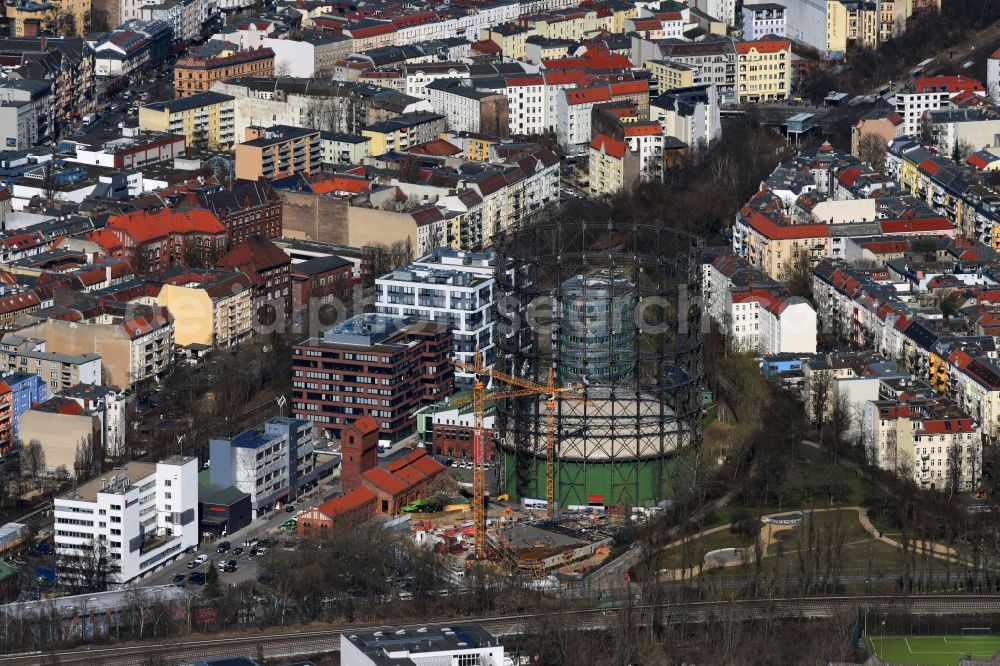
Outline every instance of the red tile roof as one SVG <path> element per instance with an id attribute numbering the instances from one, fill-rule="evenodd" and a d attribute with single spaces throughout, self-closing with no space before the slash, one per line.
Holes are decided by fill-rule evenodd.
<path id="1" fill-rule="evenodd" d="M 310 181 L 310 185 L 314 193 L 319 194 L 326 194 L 334 192 L 344 192 L 357 193 L 366 192 L 371 189 L 372 182 L 364 178 L 358 178 L 339 174 L 332 176 L 324 176 L 318 177 Z"/>
<path id="2" fill-rule="evenodd" d="M 955 228 L 947 218 L 941 217 L 898 220 L 887 220 L 879 222 L 883 234 L 900 233 L 927 233 L 941 231 L 954 231 Z"/>
<path id="3" fill-rule="evenodd" d="M 348 493 L 331 499 L 316 507 L 318 511 L 329 519 L 333 519 L 341 515 L 361 508 L 366 504 L 374 501 L 378 497 L 375 493 L 363 486 L 359 486 Z"/>
<path id="4" fill-rule="evenodd" d="M 829 236 L 829 230 L 826 224 L 814 224 L 780 225 L 775 222 L 760 212 L 754 211 L 747 220 L 747 224 L 757 232 L 770 239 L 779 240 L 815 238 L 824 238 Z"/>
<path id="5" fill-rule="evenodd" d="M 495 42 L 491 40 L 482 40 L 471 43 L 470 49 L 482 54 L 499 54 L 502 52 L 502 48 Z"/>
<path id="6" fill-rule="evenodd" d="M 402 493 L 408 488 L 407 484 L 397 477 L 384 469 L 380 468 L 374 468 L 363 473 L 362 477 L 378 489 L 391 495 L 397 495 Z"/>
<path id="7" fill-rule="evenodd" d="M 200 233 L 205 234 L 225 234 L 225 228 L 213 213 L 204 209 L 195 209 L 179 211 L 168 207 L 155 212 L 139 210 L 130 212 L 123 215 L 110 217 L 107 224 L 107 229 L 126 235 L 137 244 L 159 239 L 164 239 L 174 234 Z"/>
<path id="8" fill-rule="evenodd" d="M 914 87 L 917 92 L 926 92 L 933 88 L 942 91 L 952 92 L 969 91 L 985 91 L 983 84 L 978 80 L 958 75 L 960 76 L 944 76 L 922 77 L 914 80 Z"/>
<path id="9" fill-rule="evenodd" d="M 603 134 L 600 134 L 593 139 L 590 145 L 592 149 L 603 152 L 617 159 L 623 159 L 625 154 L 626 147 L 624 142 L 614 139 Z"/>
<path id="10" fill-rule="evenodd" d="M 750 54 L 753 50 L 759 53 L 777 53 L 783 51 L 790 51 L 791 44 L 789 40 L 778 38 L 765 38 L 760 40 L 754 41 L 737 42 L 736 46 L 737 54 L 744 55 Z"/>

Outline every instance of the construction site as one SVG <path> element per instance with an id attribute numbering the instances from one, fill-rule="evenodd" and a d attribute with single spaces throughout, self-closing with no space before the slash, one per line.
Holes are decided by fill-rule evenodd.
<path id="1" fill-rule="evenodd" d="M 518 571 L 537 578 L 550 576 L 567 581 L 577 581 L 609 561 L 612 555 L 613 524 L 605 512 L 594 511 L 560 514 L 552 518 L 519 509 L 515 511 L 506 511 L 502 517 L 491 518 L 486 534 L 486 551 L 495 566 L 511 571 Z M 453 572 L 462 572 L 475 562 L 475 526 L 473 521 L 448 522 L 443 520 L 418 519 L 411 522 L 411 534 L 415 541 L 444 556 Z"/>

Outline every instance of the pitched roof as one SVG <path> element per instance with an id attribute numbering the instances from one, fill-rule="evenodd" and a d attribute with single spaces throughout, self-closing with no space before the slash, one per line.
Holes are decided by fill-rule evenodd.
<path id="1" fill-rule="evenodd" d="M 255 271 L 266 270 L 291 263 L 290 257 L 273 243 L 264 237 L 255 234 L 242 241 L 219 260 L 217 266 L 238 269 L 251 269 Z"/>
<path id="2" fill-rule="evenodd" d="M 617 159 L 623 159 L 626 151 L 626 147 L 624 142 L 612 138 L 604 134 L 600 134 L 593 139 L 590 145 L 592 149 L 603 152 Z"/>
<path id="3" fill-rule="evenodd" d="M 225 228 L 212 212 L 202 209 L 193 209 L 181 211 L 170 208 L 165 208 L 155 212 L 139 210 L 108 218 L 107 228 L 126 235 L 136 244 L 168 237 L 173 234 L 201 233 L 206 234 L 225 234 Z"/>

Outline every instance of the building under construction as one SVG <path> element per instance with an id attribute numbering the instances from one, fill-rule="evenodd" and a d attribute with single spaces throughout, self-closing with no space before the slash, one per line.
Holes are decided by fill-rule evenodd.
<path id="1" fill-rule="evenodd" d="M 576 385 L 586 401 L 557 400 L 555 407 L 555 441 L 554 497 L 560 508 L 583 505 L 649 506 L 670 497 L 670 465 L 677 451 L 700 442 L 703 367 L 701 329 L 701 246 L 698 238 L 664 227 L 612 221 L 599 225 L 559 219 L 513 226 L 497 237 L 497 369 L 508 374 L 543 383 L 551 367 L 560 386 Z M 506 399 L 497 403 L 495 439 L 500 452 L 505 490 L 520 499 L 546 497 L 546 423 L 544 397 Z"/>

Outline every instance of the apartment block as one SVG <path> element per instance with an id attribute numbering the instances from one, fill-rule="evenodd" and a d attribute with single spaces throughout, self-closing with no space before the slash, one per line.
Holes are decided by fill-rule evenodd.
<path id="1" fill-rule="evenodd" d="M 197 545 L 198 459 L 190 457 L 175 456 L 157 463 L 130 462 L 85 483 L 54 499 L 54 537 L 59 566 L 58 575 L 65 583 L 88 581 L 103 586 L 123 585 L 143 577 L 180 557 L 187 548 Z"/>
<path id="2" fill-rule="evenodd" d="M 232 145 L 235 139 L 234 120 L 234 97 L 213 91 L 208 91 L 189 95 L 179 99 L 148 104 L 139 108 L 139 125 L 142 130 L 184 135 L 188 146 L 202 146 L 212 149 L 225 149 Z"/>
<path id="3" fill-rule="evenodd" d="M 274 51 L 269 48 L 259 48 L 232 52 L 225 50 L 219 54 L 206 57 L 190 56 L 179 58 L 174 66 L 174 85 L 176 98 L 181 98 L 209 91 L 214 82 L 245 76 L 272 76 L 274 72 Z"/>
<path id="4" fill-rule="evenodd" d="M 409 265 L 375 279 L 375 305 L 377 313 L 394 316 L 411 316 L 426 321 L 448 324 L 452 327 L 454 357 L 466 364 L 472 365 L 476 351 L 483 353 L 484 365 L 492 367 L 495 351 L 493 340 L 494 256 L 492 252 L 471 252 L 440 248 Z M 455 371 L 455 383 L 471 384 L 473 377 L 471 373 L 460 369 Z"/>
<path id="5" fill-rule="evenodd" d="M 420 406 L 437 402 L 453 392 L 454 370 L 450 359 L 453 343 L 450 325 L 376 314 L 365 314 L 356 316 L 325 332 L 322 337 L 307 338 L 293 347 L 293 411 L 298 417 L 311 420 L 330 437 L 340 437 L 342 430 L 362 416 L 369 415 L 377 422 L 382 438 L 398 441 L 415 432 L 415 412 Z"/>
<path id="6" fill-rule="evenodd" d="M 791 41 L 769 36 L 757 41 L 745 41 L 736 43 L 737 59 L 737 103 L 747 103 L 787 99 L 791 91 Z"/>
<path id="7" fill-rule="evenodd" d="M 235 173 L 237 178 L 252 181 L 262 179 L 269 180 L 298 173 L 310 173 L 320 169 L 322 161 L 322 149 L 320 131 L 282 125 L 276 125 L 268 128 L 248 127 L 246 131 L 246 141 L 235 146 Z"/>
<path id="8" fill-rule="evenodd" d="M 209 479 L 212 486 L 222 488 L 231 486 L 250 496 L 253 519 L 277 506 L 293 501 L 307 484 L 315 480 L 314 430 L 312 422 L 305 420 L 277 417 L 264 422 L 261 426 L 244 431 L 231 438 L 212 438 L 209 443 L 210 464 Z"/>

